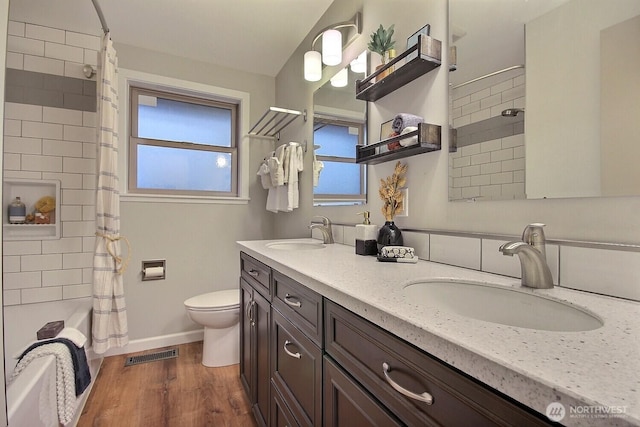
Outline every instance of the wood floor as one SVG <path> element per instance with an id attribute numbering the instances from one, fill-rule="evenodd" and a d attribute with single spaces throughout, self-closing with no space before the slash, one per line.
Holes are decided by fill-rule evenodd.
<path id="1" fill-rule="evenodd" d="M 78 427 L 92 426 L 97 427 L 197 427 L 204 426 L 227 427 L 257 427 L 239 379 L 239 365 L 219 368 L 208 368 L 201 365 L 202 341 L 167 348 L 178 348 L 180 357 L 124 367 L 125 360 L 128 356 L 152 353 L 162 349 L 105 358 L 90 395 L 79 420 Z"/>

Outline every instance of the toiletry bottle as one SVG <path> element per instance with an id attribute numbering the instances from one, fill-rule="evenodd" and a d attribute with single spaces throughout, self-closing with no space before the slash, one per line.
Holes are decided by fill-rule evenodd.
<path id="1" fill-rule="evenodd" d="M 363 223 L 355 225 L 356 254 L 361 255 L 377 255 L 377 240 L 378 226 L 370 224 L 370 215 L 369 211 L 365 211 L 357 214 L 360 215 L 364 215 Z"/>
<path id="2" fill-rule="evenodd" d="M 21 224 L 25 223 L 26 215 L 26 208 L 25 204 L 21 201 L 20 197 L 16 197 L 10 204 L 8 210 L 8 220 L 10 224 Z"/>

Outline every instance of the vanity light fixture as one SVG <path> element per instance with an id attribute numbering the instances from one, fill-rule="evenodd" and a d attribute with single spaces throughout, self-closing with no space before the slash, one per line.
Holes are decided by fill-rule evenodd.
<path id="1" fill-rule="evenodd" d="M 343 87 L 347 86 L 348 82 L 348 68 L 344 68 L 341 70 L 334 76 L 330 79 L 331 85 L 334 87 Z"/>
<path id="2" fill-rule="evenodd" d="M 367 59 L 367 51 L 365 50 L 355 59 L 350 63 L 351 70 L 355 73 L 365 73 L 366 71 Z"/>
<path id="3" fill-rule="evenodd" d="M 359 11 L 351 20 L 328 26 L 319 32 L 314 38 L 311 45 L 311 50 L 306 52 L 304 56 L 304 76 L 306 81 L 317 81 L 321 79 L 322 75 L 322 63 L 329 66 L 339 65 L 342 61 L 342 56 L 343 44 L 341 28 L 355 28 L 356 35 L 360 35 L 362 31 L 361 13 Z M 322 36 L 322 54 L 315 50 L 315 44 Z"/>

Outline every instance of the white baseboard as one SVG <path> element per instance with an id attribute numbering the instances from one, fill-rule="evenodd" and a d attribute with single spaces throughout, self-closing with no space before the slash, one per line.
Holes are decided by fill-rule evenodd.
<path id="1" fill-rule="evenodd" d="M 197 330 L 178 333 L 141 339 L 135 340 L 130 340 L 126 346 L 119 348 L 113 348 L 101 355 L 96 355 L 92 352 L 91 356 L 98 357 L 107 357 L 111 356 L 131 353 L 169 346 L 183 344 L 198 341 L 202 341 L 204 336 L 204 329 L 202 328 Z M 88 358 L 91 359 L 88 353 Z"/>

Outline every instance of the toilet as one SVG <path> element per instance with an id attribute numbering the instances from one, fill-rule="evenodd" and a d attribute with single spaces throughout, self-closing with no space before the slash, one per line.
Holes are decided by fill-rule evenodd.
<path id="1" fill-rule="evenodd" d="M 239 305 L 240 293 L 239 289 L 231 289 L 202 294 L 190 298 L 184 301 L 184 305 L 191 320 L 200 325 L 204 326 L 204 335 L 202 365 L 209 367 L 218 367 L 231 365 L 239 363 Z"/>

